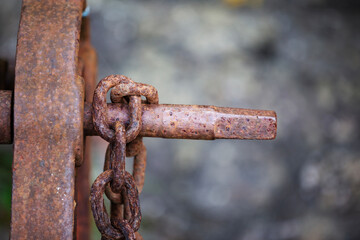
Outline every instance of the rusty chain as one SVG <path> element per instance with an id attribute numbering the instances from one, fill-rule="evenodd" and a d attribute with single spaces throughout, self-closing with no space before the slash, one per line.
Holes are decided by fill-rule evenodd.
<path id="1" fill-rule="evenodd" d="M 90 197 L 92 210 L 97 227 L 102 235 L 102 239 L 142 239 L 141 235 L 137 232 L 140 226 L 141 220 L 141 215 L 139 197 L 143 187 L 145 174 L 146 162 L 146 148 L 142 141 L 142 137 L 138 136 L 142 126 L 142 108 L 141 103 L 158 104 L 158 94 L 156 89 L 150 85 L 134 82 L 130 79 L 122 75 L 110 75 L 100 81 L 95 90 L 93 104 L 93 117 L 94 127 L 100 136 L 109 143 L 106 153 L 104 164 L 104 172 L 100 174 L 92 185 Z M 111 99 L 113 103 L 127 103 L 129 108 L 130 116 L 130 122 L 126 128 L 120 121 L 116 121 L 113 125 L 109 124 L 107 117 L 107 111 L 106 94 L 112 87 Z M 133 176 L 125 170 L 125 156 L 130 157 L 134 157 Z M 104 191 L 111 202 L 111 217 L 109 218 L 104 205 L 103 195 Z M 147 101 L 141 101 L 141 96 L 145 97 Z"/>

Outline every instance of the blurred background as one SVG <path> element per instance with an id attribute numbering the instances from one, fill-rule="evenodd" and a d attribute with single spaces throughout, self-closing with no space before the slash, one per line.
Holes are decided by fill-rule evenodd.
<path id="1" fill-rule="evenodd" d="M 160 103 L 196 104 L 275 110 L 278 116 L 278 134 L 275 141 L 216 140 L 212 141 L 145 139 L 148 155 L 145 186 L 141 198 L 143 218 L 141 232 L 145 240 L 220 239 L 256 240 L 360 240 L 360 80 L 360 3 L 355 0 L 180 0 L 89 0 L 92 29 L 92 42 L 98 53 L 99 79 L 111 74 L 124 74 L 136 81 L 151 84 L 159 90 Z M 13 60 L 15 56 L 17 31 L 21 5 L 20 1 L 2 0 L 0 11 L 0 57 Z M 8 239 L 10 212 L 12 146 L 0 145 L 0 239 Z M 93 152 L 93 180 L 101 173 L 106 143 L 99 138 Z M 94 228 L 93 239 L 99 239 L 99 235 Z"/>

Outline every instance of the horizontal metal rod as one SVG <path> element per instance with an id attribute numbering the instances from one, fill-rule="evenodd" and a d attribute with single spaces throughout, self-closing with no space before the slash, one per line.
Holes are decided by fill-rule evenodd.
<path id="1" fill-rule="evenodd" d="M 156 104 L 142 104 L 142 128 L 140 135 L 144 137 L 176 138 L 179 139 L 201 139 L 205 140 L 222 139 L 249 139 L 268 140 L 276 138 L 277 126 L 277 119 L 275 111 L 245 109 L 194 105 Z M 124 104 L 110 103 L 108 106 L 108 120 L 111 126 L 117 121 L 123 122 L 126 126 L 129 122 L 129 111 L 128 106 Z M 91 111 L 92 107 L 90 103 L 85 103 L 84 114 L 84 127 L 85 135 L 91 136 L 98 134 L 94 131 Z"/>
<path id="2" fill-rule="evenodd" d="M 140 135 L 146 137 L 176 138 L 181 139 L 202 139 L 206 140 L 219 139 L 252 139 L 265 140 L 276 138 L 277 124 L 276 112 L 272 111 L 231 108 L 209 106 L 162 104 L 156 105 L 142 104 L 142 128 Z M 11 132 L 11 91 L 0 91 L 0 143 L 12 143 Z M 116 121 L 120 121 L 127 125 L 129 122 L 129 110 L 127 105 L 110 103 L 108 106 L 108 118 L 111 126 Z M 97 135 L 93 127 L 92 116 L 91 111 L 92 107 L 90 103 L 85 103 L 84 114 L 84 130 L 86 135 L 90 136 Z"/>

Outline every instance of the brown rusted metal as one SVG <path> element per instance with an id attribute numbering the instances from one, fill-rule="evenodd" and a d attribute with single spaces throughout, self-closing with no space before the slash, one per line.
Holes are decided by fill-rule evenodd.
<path id="1" fill-rule="evenodd" d="M 158 92 L 153 86 L 145 84 L 133 82 L 134 81 L 128 81 L 125 83 L 119 84 L 114 87 L 111 92 L 111 101 L 114 103 L 127 103 L 124 99 L 125 95 L 129 97 L 129 101 L 130 121 L 129 125 L 126 131 L 126 139 L 127 143 L 133 141 L 139 133 L 141 129 L 142 125 L 141 116 L 142 116 L 141 107 L 141 96 L 146 96 L 146 103 L 158 104 Z M 111 79 L 118 77 L 121 78 L 124 76 L 118 75 L 113 75 L 106 78 L 112 81 L 115 81 Z"/>
<path id="2" fill-rule="evenodd" d="M 14 154 L 11 239 L 67 239 L 73 237 L 74 222 L 74 209 L 77 204 L 75 224 L 79 225 L 74 234 L 78 239 L 89 239 L 88 203 L 89 173 L 89 147 L 85 153 L 86 161 L 82 162 L 83 152 L 84 130 L 87 135 L 98 135 L 111 142 L 108 169 L 98 177 L 91 190 L 91 203 L 97 225 L 105 238 L 114 239 L 143 239 L 137 232 L 140 226 L 141 218 L 139 195 L 143 187 L 146 163 L 146 149 L 142 141 L 142 136 L 151 137 L 205 139 L 227 138 L 238 139 L 273 139 L 276 135 L 277 121 L 275 112 L 256 110 L 213 107 L 215 106 L 158 105 L 158 93 L 154 87 L 144 84 L 136 83 L 124 76 L 114 74 L 106 78 L 110 81 L 100 86 L 100 96 L 95 95 L 93 108 L 90 106 L 96 77 L 96 54 L 89 41 L 89 23 L 84 19 L 79 53 L 79 38 L 81 15 L 84 4 L 82 0 L 66 1 L 67 0 L 49 1 L 24 0 L 18 38 L 16 70 L 16 84 L 14 100 Z M 11 92 L 0 91 L 0 143 L 10 143 L 12 137 Z M 102 196 L 110 181 L 112 188 L 108 188 L 118 200 L 113 201 L 111 209 L 112 215 L 110 220 L 104 207 Z M 125 169 L 125 155 L 135 156 L 133 178 Z M 83 167 L 77 170 L 77 192 L 74 191 L 74 166 L 80 166 L 83 162 Z M 114 86 L 111 94 L 112 104 L 106 104 L 105 98 L 107 91 Z M 86 93 L 85 100 L 88 104 L 84 113 L 84 80 L 86 84 Z M 147 100 L 142 106 L 141 96 L 145 96 Z"/>
<path id="3" fill-rule="evenodd" d="M 277 117 L 274 111 L 219 107 L 211 106 L 165 104 L 153 105 L 142 104 L 142 127 L 139 135 L 145 137 L 175 138 L 186 139 L 201 139 L 205 140 L 222 139 L 247 139 L 270 140 L 276 138 L 277 124 Z M 107 103 L 108 112 L 107 113 L 109 121 L 113 124 L 118 120 L 126 124 L 130 121 L 129 107 L 125 104 Z M 87 136 L 94 136 L 98 134 L 93 127 L 92 112 L 92 104 L 86 101 L 84 111 L 84 131 Z M 0 122 L 9 121 L 11 114 L 2 114 Z M 4 143 L 11 143 L 8 137 Z"/>
<path id="4" fill-rule="evenodd" d="M 130 117 L 130 121 L 129 125 L 127 129 L 127 136 L 126 157 L 134 157 L 133 172 L 133 176 L 138 190 L 140 194 L 144 184 L 146 164 L 146 148 L 142 141 L 142 137 L 137 137 L 135 140 L 134 137 L 130 138 L 129 139 L 128 135 L 137 136 L 141 130 L 142 124 L 141 97 L 139 96 L 143 96 L 147 99 L 143 103 L 154 104 L 158 104 L 159 100 L 158 94 L 157 90 L 153 86 L 136 82 L 130 81 L 125 84 L 121 84 L 117 85 L 112 89 L 111 94 L 111 101 L 114 103 L 126 103 L 126 99 L 124 102 L 124 96 L 129 96 L 130 99 L 129 104 Z M 140 102 L 136 105 L 134 105 L 133 98 L 136 98 Z M 114 75 L 109 78 L 123 77 L 118 75 Z M 137 131 L 130 131 L 136 128 L 137 125 Z"/>
<path id="5" fill-rule="evenodd" d="M 106 188 L 105 189 L 105 193 L 107 197 L 111 202 L 112 203 L 116 203 L 121 204 L 123 203 L 121 194 L 115 193 L 111 190 L 110 184 L 107 184 Z M 105 156 L 103 172 L 110 169 L 110 165 L 111 151 L 112 147 L 111 144 L 109 144 L 106 151 Z"/>
<path id="6" fill-rule="evenodd" d="M 91 202 L 91 206 L 96 225 L 101 234 L 109 238 L 119 238 L 119 239 L 123 237 L 122 233 L 120 232 L 112 226 L 111 222 L 104 205 L 103 194 L 105 190 L 106 185 L 113 179 L 113 170 L 107 170 L 100 174 L 94 182 L 91 188 L 90 198 Z"/>
<path id="7" fill-rule="evenodd" d="M 142 104 L 142 128 L 139 135 L 145 137 L 177 138 L 182 139 L 200 139 L 204 140 L 223 139 L 248 139 L 268 140 L 276 138 L 277 122 L 276 113 L 273 111 L 218 107 L 210 106 L 188 105 L 162 104 Z M 103 114 L 106 114 L 111 126 L 117 121 L 121 121 L 127 125 L 129 121 L 129 110 L 126 104 L 111 103 L 106 105 L 108 110 Z M 97 134 L 93 126 L 92 114 L 91 112 L 92 108 L 90 104 L 85 103 L 84 118 L 84 126 L 85 134 L 90 136 Z"/>
<path id="8" fill-rule="evenodd" d="M 158 103 L 158 94 L 156 89 L 149 85 L 134 82 L 128 77 L 121 75 L 110 75 L 100 81 L 95 91 L 93 102 L 93 122 L 95 122 L 95 128 L 102 138 L 110 142 L 114 136 L 114 131 L 110 128 L 115 125 L 110 126 L 107 119 L 107 112 L 106 95 L 109 90 L 114 87 L 115 93 L 113 90 L 111 96 L 113 102 L 122 102 L 122 98 L 125 96 L 130 96 L 130 104 L 129 108 L 131 112 L 131 116 L 129 128 L 126 133 L 127 142 L 132 142 L 138 134 L 141 127 L 140 96 L 144 95 L 147 99 L 147 102 L 152 103 Z"/>
<path id="9" fill-rule="evenodd" d="M 146 148 L 142 141 L 142 137 L 138 137 L 133 141 L 126 146 L 126 157 L 134 157 L 133 170 L 133 175 L 136 186 L 138 190 L 139 194 L 141 193 L 143 188 L 145 176 L 146 162 Z M 122 203 L 122 199 L 120 195 L 111 191 L 110 185 L 107 185 L 105 191 L 107 197 L 114 203 Z M 104 172 L 110 168 L 110 163 L 111 145 L 109 144 L 106 151 L 104 165 Z"/>
<path id="10" fill-rule="evenodd" d="M 90 137 L 85 137 L 84 152 L 84 158 L 81 167 L 76 168 L 75 184 L 76 192 L 76 207 L 75 211 L 76 219 L 76 229 L 74 234 L 76 239 L 82 240 L 86 240 L 90 239 L 90 216 L 91 218 L 89 199 L 91 159 L 91 150 L 94 140 Z M 90 19 L 87 17 L 83 17 L 82 21 L 80 37 L 79 60 L 82 64 L 82 68 L 79 63 L 78 67 L 81 71 L 80 75 L 83 76 L 85 83 L 85 101 L 92 103 L 94 90 L 95 90 L 97 74 L 97 59 L 96 52 L 91 43 L 90 38 Z"/>
<path id="11" fill-rule="evenodd" d="M 81 78 L 76 75 L 78 54 L 81 17 L 83 5 L 81 0 L 53 0 L 49 1 L 23 0 L 17 46 L 14 104 L 14 148 L 11 229 L 11 239 L 69 239 L 73 238 L 75 204 L 74 197 L 75 159 L 81 157 L 83 138 L 83 122 L 84 84 Z"/>
<path id="12" fill-rule="evenodd" d="M 0 144 L 8 144 L 12 142 L 12 131 L 11 133 L 12 127 L 12 121 L 11 117 L 12 105 L 11 103 L 12 99 L 12 91 L 0 90 Z"/>
<path id="13" fill-rule="evenodd" d="M 146 84 L 130 81 L 125 84 L 119 84 L 114 87 L 111 92 L 111 101 L 114 103 L 121 103 L 121 99 L 122 97 L 131 95 L 134 96 L 145 96 L 146 98 L 146 102 L 150 104 L 158 104 L 159 100 L 158 94 L 157 90 L 153 86 Z M 117 75 L 112 75 L 106 78 L 120 78 L 125 76 Z"/>
<path id="14" fill-rule="evenodd" d="M 115 139 L 110 144 L 111 151 L 109 168 L 110 167 L 114 172 L 114 177 L 111 183 L 111 187 L 113 192 L 117 193 L 120 193 L 123 185 L 124 184 L 123 180 L 125 175 L 125 169 L 126 147 L 126 140 L 125 129 L 124 125 L 119 122 L 117 122 L 115 128 Z"/>
<path id="15" fill-rule="evenodd" d="M 130 96 L 129 99 L 129 103 L 130 119 L 129 124 L 126 129 L 126 142 L 128 143 L 134 140 L 137 136 L 141 130 L 142 125 L 141 116 L 142 115 L 141 110 L 141 97 L 139 96 Z"/>
<path id="16" fill-rule="evenodd" d="M 135 239 L 135 233 L 140 226 L 141 220 L 141 215 L 138 192 L 136 185 L 133 178 L 125 169 L 126 145 L 136 138 L 141 128 L 141 96 L 135 96 L 131 94 L 138 93 L 140 89 L 144 87 L 139 85 L 139 89 L 136 89 L 137 84 L 127 77 L 120 75 L 112 75 L 101 80 L 98 84 L 94 93 L 93 108 L 93 117 L 96 130 L 104 139 L 109 141 L 110 143 L 106 153 L 106 158 L 104 164 L 104 169 L 105 173 L 109 168 L 113 172 L 109 187 L 108 185 L 100 188 L 96 182 L 92 185 L 92 192 L 101 192 L 104 188 L 111 202 L 111 226 L 108 225 L 108 220 L 99 217 L 99 215 L 104 216 L 104 213 L 94 212 L 101 209 L 96 205 L 103 204 L 103 201 L 98 201 L 97 194 L 92 195 L 91 200 L 92 208 L 95 220 L 103 239 L 114 238 L 108 235 L 103 231 L 109 231 L 113 228 L 117 229 L 126 239 Z M 114 125 L 109 125 L 106 113 L 106 94 L 114 86 L 121 86 L 121 96 L 112 101 L 127 102 L 123 97 L 128 96 L 129 102 L 130 122 L 126 131 L 125 124 L 117 120 Z M 104 222 L 108 229 L 103 229 Z M 133 144 L 139 144 L 138 141 Z"/>
<path id="17" fill-rule="evenodd" d="M 115 121 L 111 128 L 108 122 L 107 115 L 107 111 L 106 96 L 108 91 L 115 86 L 123 83 L 125 84 L 130 82 L 132 80 L 125 76 L 119 75 L 121 76 L 115 75 L 110 75 L 99 82 L 94 93 L 92 108 L 92 116 L 95 130 L 103 139 L 109 142 L 112 142 L 115 136 L 114 127 Z"/>
<path id="18" fill-rule="evenodd" d="M 107 170 L 102 173 L 97 178 L 92 186 L 90 195 L 91 205 L 92 210 L 96 225 L 103 236 L 110 239 L 122 239 L 123 233 L 132 238 L 128 239 L 135 239 L 133 233 L 137 231 L 140 225 L 141 217 L 140 207 L 138 197 L 138 192 L 132 180 L 132 176 L 127 172 L 125 172 L 124 184 L 124 188 L 125 193 L 122 195 L 128 197 L 130 212 L 130 219 L 122 219 L 114 218 L 110 220 L 105 208 L 103 200 L 103 195 L 105 190 L 105 186 L 114 179 L 113 170 Z"/>
<path id="19" fill-rule="evenodd" d="M 143 238 L 138 231 L 137 233 L 136 231 L 135 236 L 136 240 L 143 240 Z"/>
<path id="20" fill-rule="evenodd" d="M 142 137 L 137 137 L 136 139 L 128 144 L 127 145 L 126 152 L 126 156 L 129 157 L 133 157 L 134 155 L 133 171 L 133 175 L 136 185 L 138 189 L 139 193 L 141 193 L 144 185 L 145 175 L 147 152 L 145 145 L 143 144 Z"/>

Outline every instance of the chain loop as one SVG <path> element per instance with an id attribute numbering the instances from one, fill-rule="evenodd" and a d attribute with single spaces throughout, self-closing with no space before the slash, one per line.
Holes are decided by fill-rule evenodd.
<path id="1" fill-rule="evenodd" d="M 141 220 L 141 214 L 138 193 L 131 176 L 127 171 L 125 174 L 125 179 L 123 187 L 124 195 L 128 197 L 129 215 L 129 219 L 122 219 L 114 218 L 110 219 L 105 208 L 103 196 L 105 189 L 106 185 L 113 180 L 114 176 L 113 170 L 107 170 L 100 174 L 93 184 L 91 190 L 90 196 L 91 206 L 96 225 L 102 235 L 107 238 L 114 239 L 121 239 L 125 236 L 125 239 L 135 239 L 134 233 L 139 229 Z"/>
<path id="2" fill-rule="evenodd" d="M 112 89 L 110 97 L 111 97 L 111 101 L 115 103 L 117 102 L 121 102 L 123 97 L 131 95 L 136 96 L 144 96 L 146 99 L 146 103 L 153 104 L 158 104 L 159 101 L 157 89 L 152 86 L 147 84 L 139 83 L 131 81 L 132 82 L 125 82 L 121 84 L 119 84 Z"/>
<path id="3" fill-rule="evenodd" d="M 156 89 L 150 85 L 133 82 L 130 78 L 122 75 L 110 75 L 99 82 L 94 94 L 93 105 L 93 118 L 94 128 L 102 138 L 109 142 L 104 163 L 104 171 L 95 181 L 91 189 L 91 205 L 95 221 L 98 228 L 102 235 L 102 239 L 142 239 L 141 235 L 137 232 L 140 226 L 141 220 L 141 215 L 139 199 L 139 194 L 143 188 L 146 163 L 146 149 L 142 141 L 142 137 L 138 136 L 142 126 L 142 105 L 141 95 L 146 97 L 145 103 L 154 104 L 158 104 L 158 94 Z M 109 125 L 107 117 L 107 108 L 106 97 L 107 93 L 112 87 L 111 100 L 115 103 L 129 104 L 130 122 L 126 129 L 124 124 L 118 121 L 113 125 Z M 134 156 L 134 165 L 133 176 L 125 170 L 125 161 L 126 156 Z M 111 217 L 109 217 L 104 206 L 103 197 L 104 191 L 111 202 Z"/>
<path id="4" fill-rule="evenodd" d="M 128 127 L 126 131 L 126 141 L 127 143 L 132 141 L 137 137 L 140 132 L 142 127 L 142 123 L 141 119 L 142 115 L 141 101 L 141 97 L 139 96 L 130 96 L 129 104 L 130 116 L 130 122 Z"/>
<path id="5" fill-rule="evenodd" d="M 108 122 L 106 96 L 108 91 L 113 87 L 122 83 L 128 83 L 132 80 L 122 75 L 110 75 L 99 82 L 95 90 L 93 100 L 93 108 L 92 110 L 94 127 L 101 137 L 107 141 L 112 143 L 114 136 L 115 138 L 115 133 L 113 129 L 111 129 Z"/>
<path id="6" fill-rule="evenodd" d="M 110 143 L 111 147 L 111 155 L 110 159 L 111 159 L 109 167 L 111 169 L 114 171 L 114 177 L 112 182 L 111 183 L 111 187 L 114 192 L 119 193 L 120 193 L 123 184 L 123 180 L 125 176 L 125 171 L 126 149 L 126 144 L 125 129 L 124 125 L 119 122 L 115 122 L 115 137 L 114 141 Z"/>
<path id="7" fill-rule="evenodd" d="M 131 157 L 135 155 L 134 159 L 133 168 L 133 175 L 136 186 L 138 190 L 139 194 L 141 193 L 143 188 L 145 176 L 146 163 L 146 159 L 147 153 L 146 148 L 142 141 L 142 137 L 139 137 L 127 145 L 126 154 L 127 157 Z M 113 192 L 110 186 L 107 185 L 105 190 L 106 196 L 110 199 L 112 203 L 122 204 L 123 202 L 121 194 Z M 106 151 L 104 165 L 104 171 L 108 170 L 110 169 L 111 155 L 111 144 L 109 144 Z"/>
<path id="8" fill-rule="evenodd" d="M 103 196 L 105 190 L 105 186 L 113 179 L 113 170 L 107 170 L 100 174 L 94 182 L 91 188 L 90 196 L 91 206 L 96 226 L 102 235 L 104 237 L 112 239 L 120 239 L 124 237 L 124 235 L 112 226 L 110 219 L 105 208 Z"/>
<path id="9" fill-rule="evenodd" d="M 131 157 L 129 156 L 134 156 L 133 169 L 133 176 L 139 193 L 141 193 L 144 185 L 145 177 L 146 163 L 147 155 L 147 151 L 145 145 L 143 144 L 142 137 L 137 137 L 136 139 L 128 144 L 127 145 L 127 149 L 126 156 Z"/>

